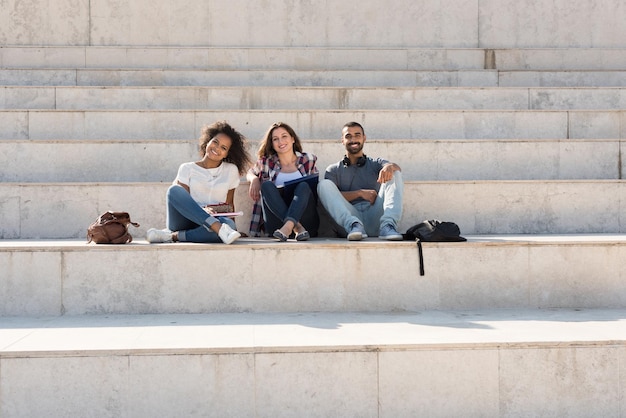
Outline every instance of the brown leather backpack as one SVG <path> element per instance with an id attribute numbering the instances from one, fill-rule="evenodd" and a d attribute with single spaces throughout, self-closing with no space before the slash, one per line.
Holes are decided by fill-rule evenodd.
<path id="1" fill-rule="evenodd" d="M 93 242 L 97 244 L 123 244 L 132 242 L 132 237 L 128 231 L 128 225 L 130 224 L 136 227 L 140 227 L 139 223 L 131 222 L 129 212 L 117 212 L 107 211 L 96 219 L 88 228 L 87 233 L 88 243 Z"/>

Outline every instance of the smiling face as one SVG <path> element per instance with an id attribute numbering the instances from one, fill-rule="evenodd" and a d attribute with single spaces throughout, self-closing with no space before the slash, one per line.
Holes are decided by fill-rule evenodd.
<path id="1" fill-rule="evenodd" d="M 232 144 L 232 141 L 230 137 L 222 133 L 219 133 L 208 142 L 205 149 L 205 158 L 210 160 L 214 162 L 220 163 L 223 159 L 227 157 Z"/>
<path id="2" fill-rule="evenodd" d="M 289 133 L 286 129 L 282 127 L 278 127 L 273 130 L 271 135 L 272 145 L 273 150 L 278 154 L 293 153 L 293 147 L 295 140 Z"/>
<path id="3" fill-rule="evenodd" d="M 366 139 L 365 135 L 361 127 L 355 126 L 351 127 L 347 126 L 342 129 L 342 143 L 346 150 L 349 155 L 359 156 L 363 154 L 363 146 Z"/>

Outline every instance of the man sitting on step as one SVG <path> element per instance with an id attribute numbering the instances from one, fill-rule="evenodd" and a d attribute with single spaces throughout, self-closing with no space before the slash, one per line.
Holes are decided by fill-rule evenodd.
<path id="1" fill-rule="evenodd" d="M 377 236 L 382 239 L 391 240 L 402 240 L 403 236 L 396 229 L 402 213 L 403 185 L 400 166 L 381 158 L 373 159 L 365 155 L 363 149 L 366 138 L 362 125 L 356 122 L 349 122 L 342 128 L 342 143 L 346 150 L 346 154 L 340 162 L 331 165 L 326 169 L 325 178 L 318 184 L 318 194 L 320 201 L 336 225 L 336 231 L 338 235 L 352 241 L 360 240 L 369 236 Z"/>

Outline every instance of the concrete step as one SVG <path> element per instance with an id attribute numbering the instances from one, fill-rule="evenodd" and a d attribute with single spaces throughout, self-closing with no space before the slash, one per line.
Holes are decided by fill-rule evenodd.
<path id="1" fill-rule="evenodd" d="M 379 86 L 384 87 L 411 86 L 432 86 L 437 87 L 460 86 L 497 86 L 498 72 L 491 70 L 445 70 L 441 71 L 399 70 L 297 70 L 293 69 L 277 70 L 200 70 L 134 69 L 3 69 L 0 72 L 0 85 L 71 86 L 273 86 L 325 86 L 348 87 Z"/>
<path id="2" fill-rule="evenodd" d="M 600 72 L 622 71 L 626 70 L 626 49 L 620 48 L 527 48 L 513 47 L 515 48 L 486 50 L 487 61 L 493 60 L 493 67 L 501 71 L 581 71 L 594 71 Z"/>
<path id="3" fill-rule="evenodd" d="M 239 70 L 285 70 L 318 71 L 351 70 L 479 70 L 485 69 L 485 58 L 486 50 L 475 48 L 334 47 L 318 47 L 314 46 L 298 47 L 170 47 L 82 46 L 68 47 L 47 46 L 43 47 L 5 47 L 0 50 L 0 68 L 33 69 L 39 68 L 80 69 L 167 69 L 178 70 L 185 69 L 234 71 Z M 626 55 L 626 51 L 618 50 L 614 55 L 605 54 L 607 59 L 619 62 L 620 55 Z"/>
<path id="4" fill-rule="evenodd" d="M 383 140 L 367 138 L 367 155 L 381 156 L 400 165 L 405 180 L 530 180 L 621 179 L 626 170 L 626 142 L 618 140 L 584 140 L 572 139 L 550 140 Z M 181 162 L 198 159 L 197 144 L 191 141 L 169 140 L 5 140 L 0 142 L 0 182 L 171 182 Z M 328 165 L 338 161 L 342 155 L 342 149 L 338 139 L 302 140 L 304 149 L 318 156 L 317 166 L 322 173 Z M 249 154 L 255 155 L 259 143 L 252 140 Z M 79 155 L 81 158 L 66 158 L 70 155 Z"/>
<path id="5" fill-rule="evenodd" d="M 515 71 L 481 70 L 297 70 L 293 69 L 277 70 L 182 70 L 156 69 L 32 69 L 0 69 L 0 85 L 7 86 L 266 86 L 276 87 L 289 86 L 366 87 L 373 86 L 390 87 L 626 87 L 626 70 L 620 70 Z"/>
<path id="6" fill-rule="evenodd" d="M 3 284 L 0 290 L 0 315 L 37 317 L 66 315 L 275 312 L 381 312 L 502 308 L 618 308 L 626 305 L 626 289 L 623 278 L 626 273 L 626 234 L 592 234 L 587 235 L 467 235 L 468 242 L 423 243 L 424 276 L 420 276 L 417 246 L 411 241 L 390 242 L 373 238 L 358 242 L 317 238 L 304 242 L 289 241 L 283 244 L 268 238 L 242 238 L 231 245 L 178 243 L 150 244 L 140 238 L 124 246 L 87 244 L 84 240 L 0 240 L 0 264 L 3 268 Z M 293 274 L 278 274 L 270 267 L 294 263 L 303 267 Z"/>
<path id="7" fill-rule="evenodd" d="M 498 75 L 498 85 L 502 87 L 523 87 L 527 86 L 542 87 L 621 87 L 626 86 L 626 71 L 616 71 L 606 70 L 604 71 L 500 71 Z"/>
<path id="8" fill-rule="evenodd" d="M 0 49 L 0 69 L 115 69 L 224 70 L 228 71 L 247 70 L 297 70 L 301 71 L 382 70 L 445 71 L 495 69 L 501 71 L 624 71 L 626 67 L 626 48 L 522 48 L 518 47 L 506 49 L 488 48 L 460 48 L 360 47 L 320 47 L 316 46 L 294 47 L 279 46 L 273 47 L 157 47 L 143 46 L 137 47 L 117 46 L 5 46 Z"/>
<path id="9" fill-rule="evenodd" d="M 341 126 L 351 120 L 362 122 L 369 137 L 383 139 L 564 139 L 609 139 L 626 138 L 626 110 L 563 110 L 559 111 L 541 110 L 361 110 L 327 110 L 323 109 L 305 110 L 235 110 L 83 110 L 79 111 L 51 110 L 0 110 L 0 139 L 25 139 L 42 140 L 65 139 L 182 139 L 189 140 L 198 136 L 202 126 L 216 120 L 226 119 L 248 137 L 254 139 L 261 138 L 270 124 L 277 121 L 288 122 L 302 139 L 323 139 L 339 137 Z"/>
<path id="10" fill-rule="evenodd" d="M 405 181 L 404 212 L 398 229 L 404 231 L 409 227 L 425 219 L 453 220 L 465 234 L 606 233 L 625 233 L 626 182 L 622 180 L 530 180 L 521 181 Z M 61 238 L 85 238 L 87 227 L 102 213 L 109 210 L 130 212 L 134 221 L 142 224 L 139 229 L 131 229 L 134 237 L 143 237 L 149 227 L 165 228 L 165 192 L 171 182 L 111 183 L 0 183 L 0 239 Z M 238 210 L 244 211 L 244 216 L 237 218 L 238 230 L 248 232 L 252 202 L 248 196 L 248 186 L 244 181 L 236 191 L 235 202 Z"/>
<path id="11" fill-rule="evenodd" d="M 276 417 L 295 416 L 357 416 L 362 417 L 457 416 L 472 417 L 493 416 L 620 416 L 625 373 L 622 359 L 626 334 L 624 309 L 572 310 L 507 310 L 430 311 L 381 314 L 339 313 L 85 316 L 50 318 L 0 318 L 0 356 L 1 384 L 0 411 L 5 418 L 29 416 L 90 416 L 97 410 L 99 416 L 124 417 L 173 417 L 203 415 Z"/>
<path id="12" fill-rule="evenodd" d="M 478 109 L 509 110 L 626 109 L 626 88 L 423 88 L 405 87 L 383 88 L 375 87 L 349 88 L 327 87 L 109 87 L 21 87 L 5 87 L 0 89 L 0 109 L 56 109 L 61 110 L 118 109 L 162 109 L 166 110 L 183 109 L 335 109 L 392 109 L 433 110 Z"/>

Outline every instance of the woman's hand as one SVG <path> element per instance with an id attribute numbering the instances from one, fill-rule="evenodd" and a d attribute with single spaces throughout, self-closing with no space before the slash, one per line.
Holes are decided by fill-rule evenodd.
<path id="1" fill-rule="evenodd" d="M 255 177 L 254 179 L 250 181 L 249 194 L 250 198 L 255 201 L 258 201 L 260 198 L 260 185 L 261 183 L 259 178 Z"/>

